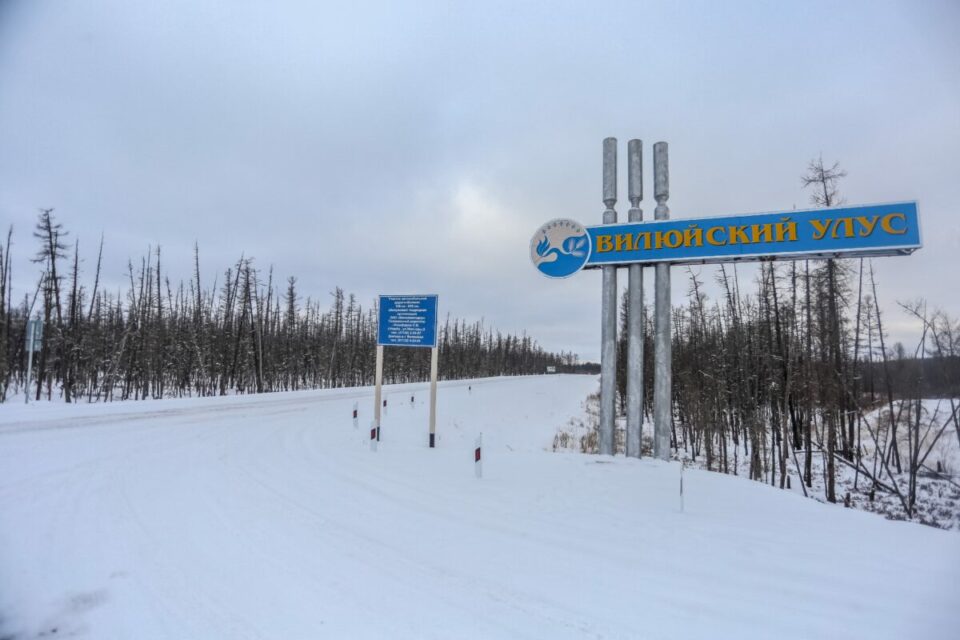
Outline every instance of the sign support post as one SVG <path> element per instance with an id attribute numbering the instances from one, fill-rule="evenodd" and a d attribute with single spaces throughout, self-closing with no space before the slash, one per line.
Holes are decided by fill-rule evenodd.
<path id="1" fill-rule="evenodd" d="M 26 343 L 28 355 L 28 369 L 25 390 L 25 404 L 29 404 L 30 389 L 30 385 L 32 377 L 32 366 L 34 347 L 34 336 L 36 324 L 37 321 L 28 319 L 28 328 L 27 343 Z"/>
<path id="2" fill-rule="evenodd" d="M 617 305 L 617 266 L 604 266 L 602 270 L 601 357 L 601 394 L 599 414 L 599 454 L 610 455 L 615 454 L 615 429 L 616 361 Z M 603 216 L 603 224 L 616 223 L 616 212 L 613 208 L 617 200 L 617 138 L 609 137 L 603 140 L 603 201 L 606 207 Z"/>
<path id="3" fill-rule="evenodd" d="M 430 411 L 429 420 L 429 448 L 435 448 L 436 420 L 437 387 L 438 365 L 438 347 L 434 345 L 431 349 Z"/>
<path id="4" fill-rule="evenodd" d="M 381 409 L 381 401 L 382 385 L 384 348 L 382 345 L 378 345 L 376 349 L 375 382 L 375 396 L 374 419 L 374 427 L 376 431 L 376 440 L 380 441 Z"/>
<path id="5" fill-rule="evenodd" d="M 641 458 L 643 402 L 643 293 L 642 264 L 631 264 L 628 268 L 628 298 L 627 321 L 628 344 L 627 359 L 626 409 L 627 414 L 625 452 L 628 457 Z M 633 139 L 628 142 L 628 195 L 631 206 L 628 213 L 629 222 L 643 222 L 643 211 L 638 207 L 643 197 L 642 180 L 642 140 Z"/>
<path id="6" fill-rule="evenodd" d="M 670 456 L 670 443 L 672 414 L 671 397 L 672 368 L 671 363 L 671 317 L 670 264 L 666 262 L 658 262 L 655 267 L 655 348 L 654 401 L 654 456 L 662 460 L 668 460 Z M 669 197 L 668 147 L 666 142 L 659 142 L 654 145 L 654 195 L 657 202 L 655 213 L 655 220 L 669 220 L 669 209 L 666 203 Z"/>

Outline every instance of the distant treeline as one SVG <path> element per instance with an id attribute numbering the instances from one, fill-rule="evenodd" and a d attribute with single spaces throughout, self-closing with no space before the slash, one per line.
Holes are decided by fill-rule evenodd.
<path id="1" fill-rule="evenodd" d="M 218 278 L 221 284 L 205 285 L 201 278 L 197 248 L 191 281 L 173 284 L 163 272 L 159 247 L 128 268 L 127 291 L 114 295 L 100 287 L 102 244 L 91 283 L 81 282 L 79 245 L 68 246 L 65 232 L 49 210 L 42 210 L 34 233 L 39 249 L 34 259 L 44 269 L 36 290 L 14 306 L 11 291 L 10 231 L 0 254 L 0 402 L 23 389 L 27 377 L 26 321 L 29 316 L 42 318 L 44 327 L 42 349 L 34 355 L 31 395 L 36 398 L 62 398 L 67 402 L 211 395 L 366 385 L 374 379 L 377 316 L 375 306 L 363 307 L 355 297 L 336 287 L 327 303 L 302 297 L 292 276 L 281 289 L 274 281 L 272 268 L 265 273 L 255 268 L 252 259 L 242 258 Z M 503 334 L 479 323 L 468 323 L 448 316 L 439 326 L 439 374 L 442 379 L 544 373 L 547 367 L 570 368 L 577 364 L 575 355 L 547 353 L 528 335 Z M 383 375 L 388 383 L 426 380 L 429 374 L 429 349 L 387 348 Z"/>
<path id="2" fill-rule="evenodd" d="M 601 370 L 601 366 L 599 363 L 589 362 L 584 363 L 566 364 L 557 367 L 557 373 L 582 374 L 599 375 Z"/>
<path id="3" fill-rule="evenodd" d="M 886 384 L 887 375 L 889 375 L 891 388 L 896 398 L 911 398 L 921 388 L 925 398 L 960 398 L 960 356 L 939 357 L 934 353 L 925 358 L 906 357 L 889 360 L 885 368 L 883 362 L 865 362 L 860 370 L 864 392 L 868 394 L 872 402 L 881 397 Z"/>

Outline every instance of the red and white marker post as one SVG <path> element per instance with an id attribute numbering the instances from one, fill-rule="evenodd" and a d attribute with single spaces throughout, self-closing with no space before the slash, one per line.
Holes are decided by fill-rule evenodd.
<path id="1" fill-rule="evenodd" d="M 684 511 L 684 492 L 683 479 L 685 463 L 682 459 L 681 461 L 680 480 L 680 510 L 682 514 Z"/>
<path id="2" fill-rule="evenodd" d="M 370 435 L 370 447 L 371 451 L 377 451 L 377 445 L 379 438 L 379 428 L 375 421 L 371 422 Z"/>
<path id="3" fill-rule="evenodd" d="M 475 474 L 478 479 L 482 477 L 482 431 L 478 436 L 475 443 Z"/>
<path id="4" fill-rule="evenodd" d="M 358 422 L 358 409 L 359 403 L 355 402 L 353 406 L 352 416 L 353 424 L 354 429 L 357 429 L 359 425 Z"/>

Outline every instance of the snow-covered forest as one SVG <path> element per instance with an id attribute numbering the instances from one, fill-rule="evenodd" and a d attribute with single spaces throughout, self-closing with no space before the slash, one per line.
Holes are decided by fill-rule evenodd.
<path id="1" fill-rule="evenodd" d="M 81 251 L 50 210 L 41 210 L 35 231 L 37 263 L 42 273 L 35 289 L 14 302 L 10 259 L 12 228 L 0 252 L 0 401 L 22 392 L 29 364 L 25 347 L 27 317 L 42 317 L 45 337 L 33 363 L 32 396 L 69 402 L 213 395 L 366 385 L 373 384 L 376 337 L 376 304 L 366 305 L 336 286 L 329 299 L 303 297 L 293 276 L 278 284 L 271 269 L 260 271 L 251 258 L 242 258 L 222 273 L 203 278 L 199 266 L 199 248 L 195 248 L 192 280 L 173 283 L 166 274 L 160 248 L 129 264 L 127 290 L 117 293 L 105 290 L 100 281 L 102 242 L 89 283 L 80 271 Z M 548 353 L 531 336 L 502 333 L 480 323 L 445 317 L 438 328 L 441 379 L 543 373 L 547 366 L 575 366 L 575 355 Z M 429 349 L 396 349 L 386 361 L 384 375 L 388 383 L 425 380 L 429 373 Z"/>
<path id="2" fill-rule="evenodd" d="M 853 484 L 865 494 L 880 491 L 895 496 L 900 514 L 915 515 L 919 479 L 926 477 L 943 482 L 960 501 L 960 486 L 952 479 L 959 470 L 951 454 L 937 455 L 945 443 L 960 449 L 960 325 L 944 313 L 928 310 L 922 301 L 903 308 L 921 321 L 922 334 L 917 345 L 888 344 L 878 301 L 878 287 L 868 261 L 765 263 L 754 279 L 740 279 L 735 268 L 720 268 L 717 279 L 725 294 L 719 301 L 706 298 L 700 273 L 689 268 L 690 303 L 673 311 L 673 426 L 671 442 L 675 454 L 724 473 L 737 473 L 784 488 L 801 478 L 806 489 L 818 488 L 828 502 L 850 501 Z M 648 316 L 644 324 L 644 376 L 653 380 L 653 320 Z M 619 412 L 624 413 L 626 331 L 619 332 Z M 645 417 L 652 419 L 652 385 L 646 384 Z M 837 488 L 838 478 L 849 476 L 851 487 Z M 592 436 L 577 448 L 594 451 Z"/>

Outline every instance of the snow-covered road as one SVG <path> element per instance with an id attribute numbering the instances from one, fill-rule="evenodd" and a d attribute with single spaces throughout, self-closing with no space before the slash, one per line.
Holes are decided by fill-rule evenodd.
<path id="1" fill-rule="evenodd" d="M 598 386 L 594 376 L 551 376 L 441 384 L 437 450 L 426 449 L 427 385 L 390 386 L 380 449 L 371 453 L 367 438 L 373 390 L 359 389 L 99 405 L 0 405 L 0 638 L 278 638 L 897 638 L 950 637 L 960 626 L 960 535 L 822 504 L 735 477 L 687 470 L 684 512 L 679 509 L 679 465 L 547 452 L 557 429 L 582 412 L 583 399 Z M 484 479 L 474 478 L 472 443 L 481 430 L 484 438 Z M 350 411 L 360 400 L 361 427 L 354 430 Z"/>

